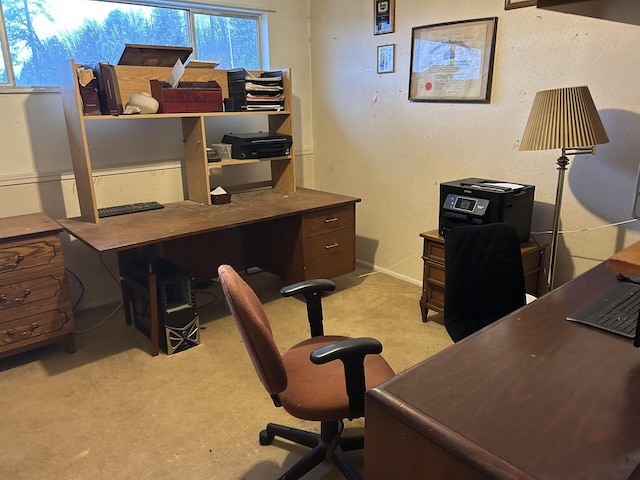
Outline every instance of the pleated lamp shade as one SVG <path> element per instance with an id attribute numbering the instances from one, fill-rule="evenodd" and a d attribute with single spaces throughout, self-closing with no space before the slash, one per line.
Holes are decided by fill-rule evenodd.
<path id="1" fill-rule="evenodd" d="M 610 142 L 587 86 L 581 86 L 540 91 L 536 94 L 519 149 L 523 151 L 557 149 L 567 149 L 592 146 Z"/>

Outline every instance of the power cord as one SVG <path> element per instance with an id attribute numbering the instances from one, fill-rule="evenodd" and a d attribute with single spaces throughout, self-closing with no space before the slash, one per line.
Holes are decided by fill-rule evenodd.
<path id="1" fill-rule="evenodd" d="M 96 324 L 86 329 L 80 330 L 75 330 L 75 333 L 80 334 L 89 332 L 98 328 L 103 325 L 111 318 L 122 308 L 123 304 L 122 299 L 114 310 Z M 102 264 L 105 269 L 109 274 L 119 288 L 121 288 L 120 283 L 116 277 L 106 265 L 102 255 L 100 255 L 100 260 Z M 76 279 L 77 279 L 81 286 L 82 292 L 79 299 L 74 308 L 78 305 L 84 293 L 84 286 L 80 280 L 79 277 L 69 270 Z"/>

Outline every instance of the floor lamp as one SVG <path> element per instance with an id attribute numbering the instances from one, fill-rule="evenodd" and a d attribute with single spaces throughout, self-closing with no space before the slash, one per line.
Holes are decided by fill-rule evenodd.
<path id="1" fill-rule="evenodd" d="M 557 246 L 559 231 L 559 224 L 565 172 L 569 163 L 568 155 L 595 154 L 595 145 L 610 142 L 587 86 L 542 90 L 536 94 L 520 146 L 520 151 L 560 149 L 562 153 L 557 162 L 558 178 L 553 220 L 549 262 L 547 273 L 547 291 L 554 288 Z"/>

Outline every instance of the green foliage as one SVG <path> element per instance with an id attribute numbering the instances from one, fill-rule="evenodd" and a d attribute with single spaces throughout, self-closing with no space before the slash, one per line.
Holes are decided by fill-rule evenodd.
<path id="1" fill-rule="evenodd" d="M 17 86 L 58 86 L 58 65 L 69 58 L 82 62 L 105 61 L 116 64 L 126 43 L 157 45 L 190 46 L 187 10 L 181 9 L 109 3 L 120 8 L 112 10 L 102 21 L 86 19 L 77 25 L 67 26 L 55 25 L 56 29 L 53 33 L 40 31 L 36 26 L 43 21 L 54 22 L 52 15 L 55 7 L 64 8 L 61 0 L 55 6 L 44 0 L 0 0 L 3 12 L 9 45 L 9 50 Z M 197 59 L 221 61 L 221 68 L 243 67 L 249 69 L 260 68 L 259 55 L 258 25 L 256 19 L 244 17 L 230 17 L 198 13 L 195 22 Z M 5 76 L 5 70 L 0 63 L 0 82 Z M 88 10 L 95 0 L 86 0 Z"/>

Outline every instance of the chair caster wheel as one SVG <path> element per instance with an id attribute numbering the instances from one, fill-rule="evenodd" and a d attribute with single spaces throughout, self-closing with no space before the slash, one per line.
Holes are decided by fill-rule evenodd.
<path id="1" fill-rule="evenodd" d="M 270 435 L 267 431 L 268 430 L 264 430 L 260 432 L 259 439 L 259 443 L 264 446 L 269 445 L 273 442 L 274 438 L 274 435 Z"/>

